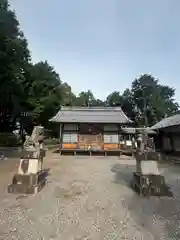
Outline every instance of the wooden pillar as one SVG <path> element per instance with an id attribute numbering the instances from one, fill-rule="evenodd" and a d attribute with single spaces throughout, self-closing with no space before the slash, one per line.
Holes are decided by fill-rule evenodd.
<path id="1" fill-rule="evenodd" d="M 62 130 L 62 124 L 60 124 L 59 134 L 59 138 L 61 142 Z"/>
<path id="2" fill-rule="evenodd" d="M 158 138 L 157 140 L 158 146 L 158 147 L 160 150 L 161 151 L 165 152 L 164 151 L 163 140 L 163 135 L 161 131 L 159 131 L 157 139 Z"/>
<path id="3" fill-rule="evenodd" d="M 63 136 L 64 128 L 64 124 L 61 124 L 60 140 L 61 148 L 62 150 L 63 140 Z"/>
<path id="4" fill-rule="evenodd" d="M 164 142 L 163 137 L 164 139 L 164 135 L 161 131 L 160 134 L 160 140 L 159 138 L 160 143 L 159 141 L 160 147 L 160 151 L 164 152 L 165 151 L 164 146 Z"/>
<path id="5" fill-rule="evenodd" d="M 120 143 L 121 139 L 121 127 L 118 123 L 118 132 L 119 146 L 119 150 L 121 147 Z"/>
<path id="6" fill-rule="evenodd" d="M 78 130 L 77 128 L 77 147 L 79 150 L 79 141 L 80 135 L 79 137 L 80 133 L 80 123 L 78 123 L 77 126 Z"/>
<path id="7" fill-rule="evenodd" d="M 105 124 L 101 124 L 103 125 L 103 134 L 102 132 L 103 136 L 103 151 L 105 148 L 104 145 L 105 147 L 104 136 L 104 132 L 105 134 L 104 128 Z"/>
<path id="8" fill-rule="evenodd" d="M 169 135 L 171 147 L 171 152 L 174 152 L 174 148 L 173 135 L 171 132 Z"/>

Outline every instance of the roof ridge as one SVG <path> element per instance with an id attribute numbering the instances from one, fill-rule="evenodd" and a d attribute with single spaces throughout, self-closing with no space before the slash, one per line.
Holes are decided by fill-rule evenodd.
<path id="1" fill-rule="evenodd" d="M 104 111 L 109 110 L 121 111 L 120 110 L 122 111 L 122 108 L 120 106 L 116 107 L 118 106 L 114 107 L 107 107 L 91 106 L 87 107 L 89 106 L 82 107 L 84 106 L 80 107 L 82 106 L 76 106 L 78 107 L 74 106 L 70 107 L 71 106 L 61 106 L 61 107 L 60 111 L 65 110 L 65 111 L 67 110 L 71 111 L 69 110 L 74 111 L 83 111 L 88 110 L 86 111 L 91 110 L 106 110 Z"/>
<path id="2" fill-rule="evenodd" d="M 76 121 L 83 122 L 98 122 L 121 123 L 131 123 L 133 122 L 124 112 L 120 106 L 112 107 L 70 107 L 62 106 L 58 113 L 52 118 L 51 117 L 50 121 L 61 122 L 72 122 Z"/>
<path id="3" fill-rule="evenodd" d="M 156 124 L 160 124 L 159 123 L 169 119 L 172 119 L 179 115 L 180 117 L 180 114 L 174 114 L 176 115 L 169 116 L 162 119 L 153 126 L 155 126 Z"/>
<path id="4" fill-rule="evenodd" d="M 179 125 L 180 123 L 180 114 L 177 114 L 167 117 L 164 118 L 152 126 L 151 125 L 151 129 L 158 129 L 171 126 L 175 125 Z"/>

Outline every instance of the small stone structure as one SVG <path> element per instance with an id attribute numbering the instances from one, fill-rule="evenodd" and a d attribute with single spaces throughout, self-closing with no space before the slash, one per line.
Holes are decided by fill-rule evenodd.
<path id="1" fill-rule="evenodd" d="M 47 172 L 42 169 L 43 159 L 45 155 L 45 149 L 43 143 L 44 135 L 43 137 L 44 132 L 44 128 L 41 126 L 35 126 L 34 128 L 31 136 L 26 138 L 26 141 L 25 141 L 23 150 L 18 169 L 18 171 L 14 176 L 12 182 L 12 184 L 8 186 L 8 192 L 11 193 L 15 193 L 34 194 L 40 191 L 45 184 L 46 182 L 46 178 Z"/>
<path id="2" fill-rule="evenodd" d="M 164 176 L 160 175 L 158 167 L 158 163 L 159 157 L 157 153 L 151 149 L 148 148 L 147 143 L 147 137 L 143 132 L 142 134 L 138 134 L 137 141 L 138 145 L 136 151 L 135 158 L 136 156 L 136 172 L 133 173 L 133 178 L 131 182 L 131 185 L 133 189 L 141 195 L 148 196 L 173 196 L 172 192 L 170 191 L 168 186 L 166 185 Z"/>

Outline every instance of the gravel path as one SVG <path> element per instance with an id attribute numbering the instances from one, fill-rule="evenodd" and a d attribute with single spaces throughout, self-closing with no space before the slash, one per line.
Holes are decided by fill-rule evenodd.
<path id="1" fill-rule="evenodd" d="M 6 190 L 7 186 L 12 180 L 12 176 L 14 172 L 17 168 L 18 167 L 19 159 L 15 158 L 11 158 L 7 160 L 1 160 L 0 163 L 0 197 Z"/>
<path id="2" fill-rule="evenodd" d="M 65 240 L 78 240 L 85 239 L 101 240 L 135 239 L 139 240 L 143 239 L 147 240 L 174 239 L 180 239 L 178 235 L 174 238 L 176 233 L 180 233 L 179 226 L 179 218 L 178 207 L 180 208 L 179 198 L 178 171 L 172 175 L 173 169 L 167 170 L 164 166 L 162 169 L 172 187 L 175 194 L 175 199 L 161 198 L 153 198 L 147 199 L 141 198 L 137 195 L 129 188 L 129 184 L 135 164 L 134 160 L 120 159 L 113 157 L 85 157 L 58 156 L 57 154 L 47 155 L 45 162 L 45 167 L 51 167 L 51 174 L 48 178 L 48 183 L 44 189 L 38 194 L 34 196 L 12 195 L 1 192 L 0 217 L 0 239 L 7 240 L 11 239 L 28 240 L 40 240 L 44 239 Z"/>

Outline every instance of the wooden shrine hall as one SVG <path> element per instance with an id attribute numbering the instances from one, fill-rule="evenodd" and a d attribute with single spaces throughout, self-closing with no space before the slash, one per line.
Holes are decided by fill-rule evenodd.
<path id="1" fill-rule="evenodd" d="M 128 126 L 131 126 L 133 123 L 125 114 L 120 107 L 62 107 L 61 110 L 49 121 L 59 124 L 60 149 L 60 153 L 71 152 L 75 154 L 79 152 L 86 153 L 95 153 L 99 152 L 107 154 L 109 152 L 114 152 L 121 153 L 123 150 L 121 145 L 122 137 L 123 133 L 121 129 Z"/>

